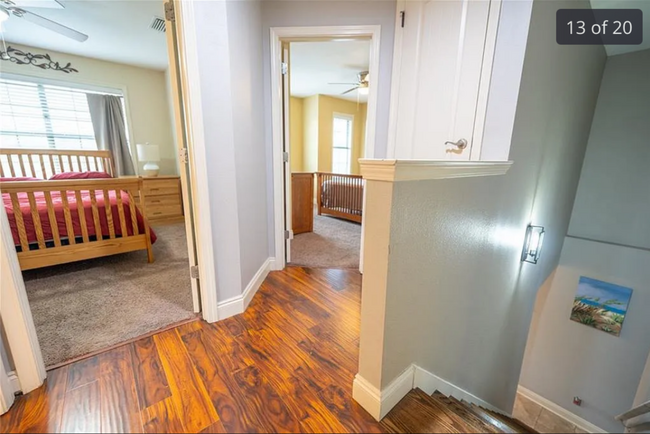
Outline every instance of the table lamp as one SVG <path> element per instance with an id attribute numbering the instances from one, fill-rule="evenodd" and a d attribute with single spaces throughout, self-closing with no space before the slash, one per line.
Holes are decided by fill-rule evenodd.
<path id="1" fill-rule="evenodd" d="M 152 145 L 147 142 L 146 144 L 137 144 L 137 150 L 138 160 L 145 163 L 143 167 L 145 176 L 156 177 L 159 173 L 159 167 L 156 163 L 160 161 L 159 146 L 157 145 Z"/>

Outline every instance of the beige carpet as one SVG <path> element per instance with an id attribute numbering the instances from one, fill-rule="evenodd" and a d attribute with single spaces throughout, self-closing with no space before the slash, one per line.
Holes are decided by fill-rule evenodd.
<path id="1" fill-rule="evenodd" d="M 50 366 L 133 338 L 194 316 L 193 310 L 184 223 L 154 227 L 159 240 L 153 245 L 155 263 L 147 264 L 145 250 L 24 272 L 25 283 L 30 304 L 46 366 Z"/>
<path id="2" fill-rule="evenodd" d="M 295 235 L 291 245 L 291 264 L 310 267 L 329 268 L 359 268 L 361 224 L 326 216 L 314 215 L 314 232 Z"/>

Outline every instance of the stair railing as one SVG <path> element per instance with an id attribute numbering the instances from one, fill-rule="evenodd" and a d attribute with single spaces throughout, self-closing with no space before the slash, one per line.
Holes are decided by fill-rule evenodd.
<path id="1" fill-rule="evenodd" d="M 646 414 L 650 413 L 650 401 L 648 401 L 635 407 L 628 411 L 619 415 L 614 419 L 621 421 L 625 427 L 627 433 L 641 432 L 650 430 L 650 421 L 646 422 L 636 423 L 629 425 L 628 424 L 630 420 Z"/>

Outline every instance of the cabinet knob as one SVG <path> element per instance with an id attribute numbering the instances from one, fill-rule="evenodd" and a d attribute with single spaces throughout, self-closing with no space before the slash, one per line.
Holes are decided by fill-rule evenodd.
<path id="1" fill-rule="evenodd" d="M 456 147 L 461 150 L 463 150 L 466 148 L 467 148 L 468 143 L 466 139 L 460 138 L 457 142 L 449 141 L 445 142 L 446 145 L 451 145 Z"/>

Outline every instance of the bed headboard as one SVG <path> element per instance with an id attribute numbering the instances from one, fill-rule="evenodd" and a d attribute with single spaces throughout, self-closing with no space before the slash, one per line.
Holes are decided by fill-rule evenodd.
<path id="1" fill-rule="evenodd" d="M 55 174 L 67 172 L 99 171 L 115 176 L 113 160 L 110 150 L 65 150 L 43 149 L 9 148 L 0 148 L 0 177 L 33 177 L 43 179 L 47 179 Z"/>

